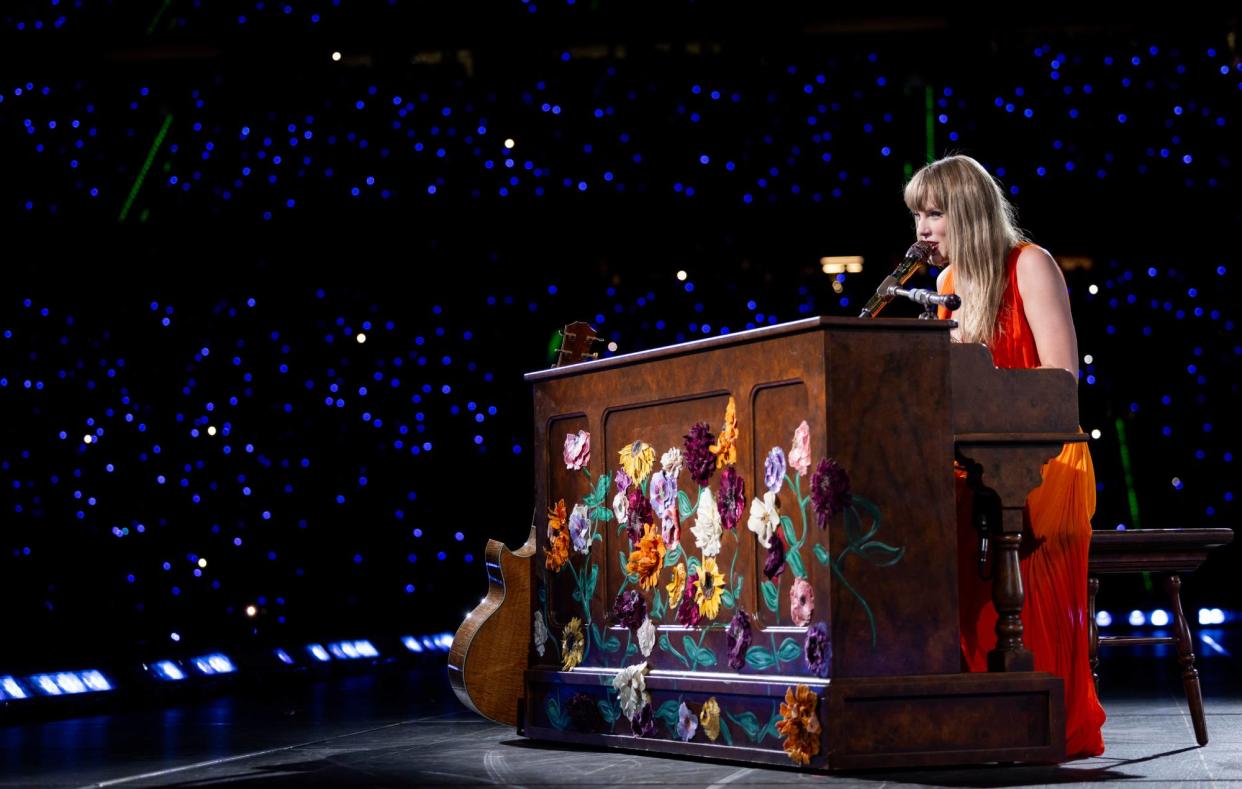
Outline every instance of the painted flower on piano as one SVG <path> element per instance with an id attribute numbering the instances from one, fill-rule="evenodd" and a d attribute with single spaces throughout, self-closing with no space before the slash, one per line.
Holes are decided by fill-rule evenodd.
<path id="1" fill-rule="evenodd" d="M 820 750 L 820 737 L 822 729 L 817 716 L 818 695 L 806 685 L 800 685 L 795 688 L 787 688 L 785 700 L 779 708 L 784 719 L 776 723 L 778 732 L 785 736 L 784 749 L 794 762 L 801 765 L 807 765 L 812 757 L 816 756 Z"/>
<path id="2" fill-rule="evenodd" d="M 651 589 L 657 585 L 659 578 L 659 572 L 663 565 L 666 549 L 660 534 L 653 525 L 647 523 L 644 527 L 643 535 L 634 551 L 629 555 L 627 565 L 627 572 L 638 576 L 640 589 Z"/>
<path id="3" fill-rule="evenodd" d="M 683 627 L 696 627 L 701 619 L 701 614 L 697 602 L 698 573 L 690 573 L 687 578 L 683 595 L 677 611 L 677 620 Z"/>
<path id="4" fill-rule="evenodd" d="M 804 653 L 807 666 L 812 673 L 822 678 L 827 676 L 829 667 L 831 651 L 831 645 L 826 624 L 822 620 L 807 630 L 804 647 Z"/>
<path id="5" fill-rule="evenodd" d="M 627 719 L 633 719 L 643 705 L 650 704 L 651 698 L 645 687 L 645 676 L 648 670 L 648 663 L 644 662 L 627 667 L 619 671 L 612 681 L 612 686 L 618 693 L 618 698 L 621 709 Z"/>
<path id="6" fill-rule="evenodd" d="M 745 507 L 745 481 L 732 465 L 722 470 L 719 493 L 718 507 L 722 528 L 729 530 L 736 528 Z"/>
<path id="7" fill-rule="evenodd" d="M 623 592 L 615 598 L 612 611 L 614 621 L 618 624 L 631 630 L 638 628 L 647 618 L 647 602 L 637 590 L 630 589 Z"/>
<path id="8" fill-rule="evenodd" d="M 595 699 L 586 693 L 576 693 L 570 699 L 566 706 L 566 710 L 576 730 L 584 732 L 598 732 L 602 727 L 602 719 Z"/>
<path id="9" fill-rule="evenodd" d="M 638 629 L 637 634 L 641 654 L 645 657 L 649 657 L 656 641 L 656 629 L 652 619 L 646 618 Z"/>
<path id="10" fill-rule="evenodd" d="M 815 606 L 813 586 L 804 578 L 798 577 L 794 579 L 790 592 L 790 613 L 795 625 L 802 627 L 809 625 L 814 615 Z"/>
<path id="11" fill-rule="evenodd" d="M 675 447 L 670 447 L 661 457 L 661 463 L 662 469 L 667 476 L 675 482 L 683 467 L 683 458 L 681 450 Z"/>
<path id="12" fill-rule="evenodd" d="M 569 519 L 569 529 L 575 551 L 585 554 L 589 553 L 591 546 L 591 527 L 587 507 L 582 504 L 576 504 Z"/>
<path id="13" fill-rule="evenodd" d="M 639 485 L 635 484 L 630 487 L 627 492 L 627 507 L 628 511 L 627 530 L 631 543 L 636 544 L 641 540 L 645 526 L 656 524 L 656 517 L 650 502 Z"/>
<path id="14" fill-rule="evenodd" d="M 748 529 L 755 533 L 760 544 L 765 548 L 771 548 L 771 540 L 780 526 L 780 515 L 777 509 L 776 494 L 770 490 L 764 493 L 763 500 L 756 498 L 752 500 L 748 522 Z"/>
<path id="15" fill-rule="evenodd" d="M 691 426 L 689 433 L 684 436 L 684 460 L 687 471 L 695 483 L 701 488 L 706 488 L 715 469 L 715 459 L 710 450 L 710 446 L 714 443 L 715 439 L 707 423 L 699 422 Z"/>
<path id="16" fill-rule="evenodd" d="M 714 697 L 710 697 L 703 705 L 699 714 L 699 721 L 707 737 L 713 742 L 719 738 L 720 734 L 720 708 L 718 702 Z"/>
<path id="17" fill-rule="evenodd" d="M 763 573 L 770 580 L 775 580 L 783 571 L 785 567 L 785 546 L 778 530 L 772 534 L 772 541 L 766 556 Z"/>
<path id="18" fill-rule="evenodd" d="M 675 478 L 662 470 L 654 473 L 651 478 L 649 500 L 655 515 L 660 518 L 663 539 L 667 546 L 679 542 L 679 522 L 677 508 L 677 497 L 678 491 Z"/>
<path id="19" fill-rule="evenodd" d="M 650 738 L 656 736 L 656 729 L 652 704 L 648 703 L 643 705 L 638 714 L 631 718 L 631 729 L 634 736 Z"/>
<path id="20" fill-rule="evenodd" d="M 751 644 L 751 624 L 750 617 L 739 607 L 735 612 L 726 632 L 728 653 L 728 665 L 736 671 L 740 671 L 745 664 L 745 655 Z"/>
<path id="21" fill-rule="evenodd" d="M 672 579 L 666 586 L 668 592 L 670 605 L 681 597 L 683 591 L 686 578 L 686 566 L 684 562 L 679 562 L 671 569 Z"/>
<path id="22" fill-rule="evenodd" d="M 545 624 L 542 610 L 534 612 L 532 640 L 538 655 L 541 657 L 545 654 L 547 640 L 549 635 Z"/>
<path id="23" fill-rule="evenodd" d="M 765 460 L 765 470 L 764 477 L 766 489 L 774 493 L 778 493 L 783 483 L 787 466 L 785 452 L 779 447 L 773 447 L 769 452 Z"/>
<path id="24" fill-rule="evenodd" d="M 563 457 L 567 470 L 579 470 L 590 463 L 590 433 L 584 430 L 580 430 L 575 433 L 566 434 L 563 452 Z"/>
<path id="25" fill-rule="evenodd" d="M 655 453 L 651 446 L 641 441 L 636 441 L 628 445 L 618 452 L 621 465 L 628 476 L 636 485 L 641 485 L 651 472 L 655 461 Z"/>
<path id="26" fill-rule="evenodd" d="M 683 741 L 689 741 L 694 737 L 698 727 L 698 718 L 692 710 L 683 702 L 679 705 L 678 714 L 678 723 L 676 729 L 678 737 Z"/>
<path id="27" fill-rule="evenodd" d="M 820 460 L 812 479 L 812 504 L 816 514 L 817 523 L 821 530 L 826 528 L 830 519 L 850 505 L 851 501 L 850 482 L 847 472 L 834 459 L 825 458 Z"/>
<path id="28" fill-rule="evenodd" d="M 722 527 L 719 512 L 714 497 L 710 488 L 703 488 L 700 495 L 695 520 L 695 525 L 691 527 L 691 531 L 695 538 L 696 546 L 705 557 L 716 556 L 721 550 Z"/>
<path id="29" fill-rule="evenodd" d="M 736 444 L 739 432 L 737 426 L 736 408 L 734 398 L 730 396 L 726 408 L 724 423 L 715 443 L 708 447 L 712 454 L 716 456 L 716 467 L 721 468 L 734 465 L 737 461 L 737 448 Z"/>
<path id="30" fill-rule="evenodd" d="M 585 637 L 581 628 L 582 622 L 580 618 L 572 617 L 563 630 L 562 639 L 563 670 L 570 671 L 580 663 L 583 657 L 585 648 Z"/>
<path id="31" fill-rule="evenodd" d="M 566 510 L 565 501 L 561 499 L 554 508 L 549 508 L 547 534 L 548 544 L 545 548 L 546 559 L 545 564 L 546 568 L 558 572 L 568 559 L 570 539 L 566 527 Z"/>
<path id="32" fill-rule="evenodd" d="M 809 426 L 804 419 L 795 431 L 792 446 L 788 458 L 789 465 L 801 475 L 806 475 L 809 469 L 811 461 Z"/>
<path id="33" fill-rule="evenodd" d="M 725 574 L 720 571 L 714 557 L 705 557 L 702 563 L 696 596 L 699 612 L 707 618 L 714 619 L 718 614 L 723 592 L 726 587 L 727 581 Z"/>

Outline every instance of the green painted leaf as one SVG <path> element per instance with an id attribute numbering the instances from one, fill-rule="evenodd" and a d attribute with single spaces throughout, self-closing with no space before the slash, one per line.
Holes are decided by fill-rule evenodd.
<path id="1" fill-rule="evenodd" d="M 595 508 L 603 502 L 607 492 L 609 479 L 605 474 L 597 480 L 594 490 L 585 497 L 583 501 L 584 505 L 589 509 Z"/>
<path id="2" fill-rule="evenodd" d="M 609 700 L 600 700 L 597 704 L 602 716 L 607 723 L 611 726 L 620 716 L 619 708 L 615 707 Z"/>
<path id="3" fill-rule="evenodd" d="M 847 507 L 844 513 L 845 533 L 848 544 L 852 545 L 857 543 L 861 537 L 862 529 L 861 521 L 855 507 Z"/>
<path id="4" fill-rule="evenodd" d="M 614 635 L 610 635 L 601 645 L 604 651 L 609 653 L 618 651 L 621 647 L 621 644 L 618 638 Z"/>
<path id="5" fill-rule="evenodd" d="M 586 584 L 586 589 L 585 596 L 588 600 L 592 598 L 598 581 L 598 572 L 599 568 L 597 564 L 592 564 Z"/>
<path id="6" fill-rule="evenodd" d="M 626 657 L 635 654 L 639 651 L 638 644 L 630 643 L 627 647 L 625 654 Z"/>
<path id="7" fill-rule="evenodd" d="M 664 568 L 674 567 L 683 556 L 683 552 L 680 544 L 674 544 L 673 548 L 666 553 L 663 565 Z"/>
<path id="8" fill-rule="evenodd" d="M 558 730 L 565 730 L 568 726 L 569 722 L 568 715 L 562 710 L 558 700 L 554 697 L 548 697 L 546 705 L 546 710 L 550 723 Z"/>
<path id="9" fill-rule="evenodd" d="M 731 732 L 725 720 L 723 718 L 720 722 L 721 734 L 728 746 L 733 746 L 733 740 Z"/>
<path id="10" fill-rule="evenodd" d="M 658 620 L 663 617 L 665 610 L 663 599 L 658 586 L 653 591 L 653 596 L 650 609 L 652 618 Z"/>
<path id="11" fill-rule="evenodd" d="M 753 646 L 747 650 L 745 657 L 745 661 L 751 668 L 762 671 L 768 669 L 776 664 L 776 659 L 770 651 L 762 647 L 757 646 Z"/>
<path id="12" fill-rule="evenodd" d="M 870 541 L 861 546 L 857 551 L 861 555 L 873 564 L 880 567 L 891 566 L 900 561 L 904 554 L 904 547 L 894 547 L 880 541 Z"/>
<path id="13" fill-rule="evenodd" d="M 705 647 L 697 647 L 698 663 L 701 666 L 711 667 L 715 666 L 717 662 L 715 653 Z"/>
<path id="14" fill-rule="evenodd" d="M 688 519 L 694 515 L 696 511 L 696 507 L 690 500 L 687 494 L 679 489 L 677 497 L 679 515 L 682 520 Z"/>
<path id="15" fill-rule="evenodd" d="M 622 575 L 628 575 L 627 562 L 627 557 L 624 551 L 619 551 L 619 558 L 620 570 Z"/>
<path id="16" fill-rule="evenodd" d="M 786 637 L 781 643 L 776 654 L 780 662 L 791 662 L 800 658 L 802 654 L 802 648 L 794 639 Z"/>
<path id="17" fill-rule="evenodd" d="M 735 716 L 726 712 L 728 719 L 732 721 L 743 729 L 752 742 L 757 742 L 760 737 L 761 728 L 761 724 L 757 716 L 752 711 L 747 711 Z"/>
<path id="18" fill-rule="evenodd" d="M 721 593 L 721 601 L 724 606 L 729 607 L 734 607 L 735 602 L 733 592 L 725 588 Z"/>
<path id="19" fill-rule="evenodd" d="M 610 508 L 604 505 L 600 505 L 591 513 L 591 517 L 594 519 L 604 523 L 611 522 L 614 516 Z"/>
<path id="20" fill-rule="evenodd" d="M 808 578 L 804 565 L 797 550 L 787 552 L 786 556 L 786 560 L 795 576 L 803 579 Z"/>
<path id="21" fill-rule="evenodd" d="M 663 721 L 671 727 L 675 727 L 678 721 L 679 703 L 675 700 L 670 699 L 663 702 L 654 714 L 654 719 Z"/>
<path id="22" fill-rule="evenodd" d="M 830 558 L 830 556 L 827 550 L 821 544 L 817 543 L 813 546 L 813 551 L 816 558 L 822 565 L 828 565 Z"/>
<path id="23" fill-rule="evenodd" d="M 683 636 L 683 649 L 690 660 L 697 664 L 698 660 L 698 655 L 699 649 L 692 637 L 688 636 Z"/>
<path id="24" fill-rule="evenodd" d="M 797 542 L 793 523 L 790 517 L 786 515 L 781 515 L 780 520 L 787 548 L 797 546 Z"/>
<path id="25" fill-rule="evenodd" d="M 771 581 L 765 580 L 761 586 L 763 599 L 765 604 L 770 611 L 775 612 L 779 612 L 779 591 L 776 585 Z"/>
<path id="26" fill-rule="evenodd" d="M 740 573 L 735 576 L 735 583 L 733 593 L 735 598 L 741 598 L 741 591 L 743 584 L 744 577 Z"/>
<path id="27" fill-rule="evenodd" d="M 667 633 L 661 633 L 658 641 L 658 645 L 661 650 L 674 656 L 685 666 L 689 669 L 689 662 L 688 658 L 675 650 L 672 646 Z"/>

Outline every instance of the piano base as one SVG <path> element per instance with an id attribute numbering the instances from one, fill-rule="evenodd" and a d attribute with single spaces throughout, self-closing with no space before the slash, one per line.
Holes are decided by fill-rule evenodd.
<path id="1" fill-rule="evenodd" d="M 653 737 L 634 737 L 629 721 L 622 717 L 611 682 L 616 670 L 578 669 L 572 672 L 529 670 L 526 674 L 526 693 L 519 733 L 532 738 L 601 747 L 780 766 L 796 766 L 783 749 L 784 738 L 776 729 L 786 688 L 803 683 L 818 694 L 819 751 L 806 767 L 815 770 L 917 767 L 995 762 L 1055 763 L 1064 759 L 1063 681 L 1049 674 L 1029 672 L 808 680 L 804 677 L 760 678 L 741 675 L 665 672 L 645 678 L 655 714 Z M 684 701 L 697 717 L 707 699 L 715 698 L 720 709 L 720 735 L 713 743 L 701 725 L 685 743 L 678 735 L 678 709 Z"/>

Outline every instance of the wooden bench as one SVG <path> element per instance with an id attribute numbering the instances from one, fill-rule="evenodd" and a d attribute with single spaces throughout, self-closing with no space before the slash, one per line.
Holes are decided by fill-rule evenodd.
<path id="1" fill-rule="evenodd" d="M 1182 678 L 1197 741 L 1202 746 L 1208 742 L 1202 699 L 1189 625 L 1184 614 L 1180 598 L 1181 576 L 1198 568 L 1212 549 L 1229 543 L 1233 537 L 1233 530 L 1226 528 L 1208 529 L 1141 529 L 1118 531 L 1095 531 L 1092 537 L 1088 568 L 1088 602 L 1090 622 L 1089 653 L 1093 672 L 1098 686 L 1098 647 L 1105 646 L 1175 645 L 1182 672 Z M 1100 636 L 1097 625 L 1095 601 L 1101 575 L 1137 573 L 1148 572 L 1164 576 L 1164 585 L 1172 612 L 1172 636 Z"/>

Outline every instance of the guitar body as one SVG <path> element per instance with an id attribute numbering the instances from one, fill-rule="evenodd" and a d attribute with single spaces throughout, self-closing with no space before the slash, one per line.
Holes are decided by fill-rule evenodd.
<path id="1" fill-rule="evenodd" d="M 461 702 L 485 718 L 516 727 L 532 637 L 533 619 L 532 585 L 536 535 L 533 525 L 527 540 L 515 553 L 498 540 L 489 539 L 485 553 L 489 582 L 488 594 L 464 621 L 455 635 L 448 658 L 450 683 Z"/>
<path id="2" fill-rule="evenodd" d="M 514 553 L 498 540 L 489 539 L 485 553 L 489 584 L 488 594 L 459 627 L 449 653 L 449 678 L 454 691 L 464 705 L 488 719 L 517 727 L 526 671 L 529 663 L 533 630 L 533 582 L 535 570 L 536 532 L 533 522 L 527 541 Z M 598 357 L 591 349 L 600 339 L 589 324 L 576 321 L 560 331 L 561 341 L 553 366 L 560 366 Z M 544 510 L 536 506 L 535 513 Z"/>

